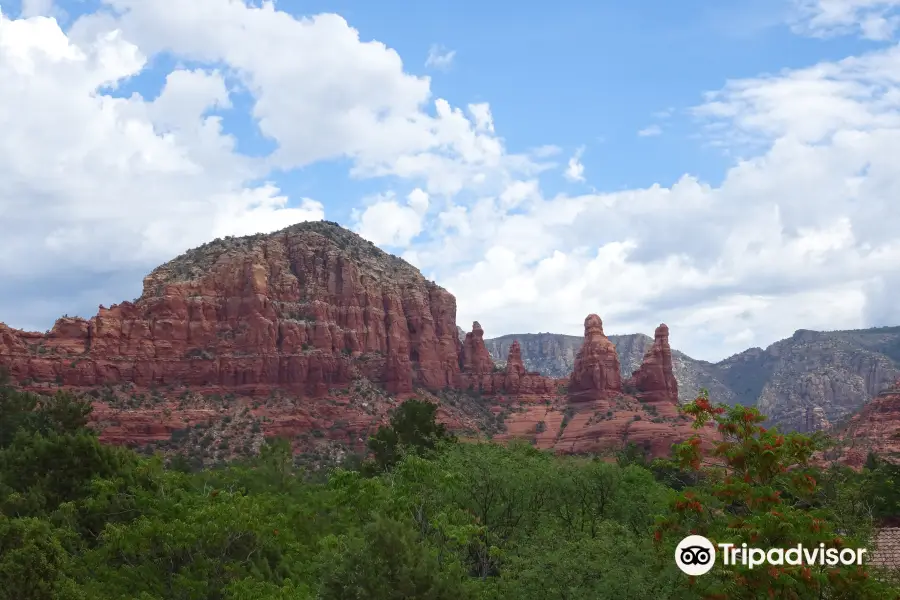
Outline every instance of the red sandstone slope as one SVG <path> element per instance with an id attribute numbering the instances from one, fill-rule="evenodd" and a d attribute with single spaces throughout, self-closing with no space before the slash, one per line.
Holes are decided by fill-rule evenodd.
<path id="1" fill-rule="evenodd" d="M 839 435 L 844 447 L 840 461 L 854 467 L 860 467 L 864 464 L 868 454 L 873 452 L 886 459 L 900 462 L 900 379 L 894 385 L 882 392 L 855 415 Z"/>

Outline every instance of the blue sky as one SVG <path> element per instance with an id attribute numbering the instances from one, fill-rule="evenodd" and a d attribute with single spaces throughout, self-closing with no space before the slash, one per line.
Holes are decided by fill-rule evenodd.
<path id="1" fill-rule="evenodd" d="M 11 94 L 6 107 L 24 138 L 44 140 L 28 166 L 21 165 L 22 148 L 0 155 L 0 172 L 16 183 L 0 191 L 0 209 L 25 205 L 8 231 L 42 266 L 27 270 L 10 258 L 0 272 L 35 297 L 25 306 L 0 292 L 0 319 L 19 327 L 45 329 L 59 312 L 92 314 L 92 307 L 140 294 L 138 274 L 215 235 L 284 226 L 301 217 L 334 219 L 411 261 L 458 296 L 460 323 L 479 318 L 489 335 L 541 330 L 577 334 L 586 311 L 601 313 L 612 332 L 651 331 L 660 320 L 669 322 L 676 348 L 713 360 L 752 345 L 765 346 L 799 328 L 823 329 L 885 324 L 899 318 L 885 301 L 896 278 L 890 266 L 895 240 L 881 231 L 896 215 L 883 199 L 895 183 L 877 169 L 860 180 L 860 166 L 877 164 L 893 139 L 895 105 L 875 102 L 872 90 L 893 89 L 896 1 L 883 0 L 867 7 L 855 0 L 775 0 L 515 3 L 509 2 L 433 2 L 412 11 L 410 2 L 277 2 L 273 11 L 252 11 L 236 0 L 199 0 L 189 5 L 166 0 L 0 2 L 8 33 L 32 27 L 31 42 L 9 34 L 0 54 L 23 91 L 54 87 L 57 98 L 85 111 L 52 130 L 47 118 L 24 122 Z M 64 40 L 91 56 L 118 56 L 111 85 L 77 84 L 47 61 L 30 70 L 14 60 L 18 43 L 51 56 L 54 40 Z M 153 163 L 159 178 L 99 169 L 122 155 L 161 157 L 194 165 L 183 178 L 170 178 L 175 163 Z M 170 75 L 189 71 L 197 77 L 172 88 L 175 102 L 153 106 Z M 375 116 L 370 133 L 348 132 L 341 123 L 356 111 Z M 304 29 L 297 18 L 328 13 L 340 15 L 360 35 L 357 42 L 340 22 L 324 20 Z M 127 117 L 146 121 L 152 133 L 140 142 L 123 124 Z M 465 124 L 436 114 L 439 98 L 468 116 Z M 89 81 L 98 81 L 101 66 L 69 57 Z M 287 197 L 286 204 L 260 207 L 236 197 Z M 219 138 L 197 129 L 211 114 L 222 118 Z M 433 48 L 452 57 L 443 67 L 425 64 Z M 481 128 L 469 105 L 489 107 L 489 125 Z M 52 197 L 56 221 L 37 210 L 44 193 Z M 96 107 L 92 94 L 121 99 L 123 105 Z M 91 140 L 97 131 L 97 148 L 63 147 L 74 139 Z M 61 173 L 58 184 L 28 179 L 36 173 Z M 150 212 L 152 203 L 164 197 L 178 210 Z M 408 124 L 402 131 L 381 121 L 392 113 Z M 581 162 L 581 177 L 566 177 L 569 159 Z M 285 41 L 265 52 L 254 50 L 273 38 Z M 258 118 L 268 119 L 276 134 L 267 137 Z M 95 40 L 118 28 L 119 42 Z M 51 25 L 34 18 L 44 13 L 59 19 Z M 134 210 L 97 209 L 131 202 Z M 554 155 L 534 153 L 547 145 L 559 148 Z M 100 125 L 118 114 L 112 133 Z M 235 148 L 216 146 L 231 135 Z M 88 166 L 75 170 L 73 155 Z M 335 71 L 321 76 L 316 64 Z M 846 141 L 863 134 L 868 143 Z M 66 280 L 65 292 L 50 284 Z"/>

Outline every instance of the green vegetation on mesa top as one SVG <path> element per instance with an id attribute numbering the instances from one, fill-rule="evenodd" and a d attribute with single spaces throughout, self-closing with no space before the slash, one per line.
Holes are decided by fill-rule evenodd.
<path id="1" fill-rule="evenodd" d="M 760 546 L 817 545 L 819 541 L 858 547 L 868 543 L 874 518 L 900 513 L 897 469 L 875 461 L 860 474 L 840 467 L 818 472 L 804 463 L 816 440 L 800 435 L 759 430 L 755 423 L 762 417 L 752 409 L 733 408 L 722 414 L 700 400 L 687 409 L 698 419 L 713 417 L 732 433 L 720 454 L 730 473 L 702 466 L 697 448 L 690 442 L 673 447 L 673 460 L 648 462 L 633 446 L 612 463 L 586 457 L 559 457 L 519 444 L 460 443 L 435 420 L 435 405 L 413 400 L 404 403 L 369 443 L 370 458 L 319 476 L 297 469 L 286 440 L 270 440 L 253 460 L 195 472 L 182 463 L 165 465 L 160 457 L 144 458 L 125 448 L 101 445 L 86 425 L 90 406 L 63 391 L 47 399 L 0 384 L 0 600 L 150 600 L 423 599 L 472 600 L 768 598 L 896 599 L 899 593 L 878 573 L 847 568 L 721 569 L 692 580 L 674 567 L 674 546 L 690 531 L 736 542 L 751 541 Z"/>
<path id="2" fill-rule="evenodd" d="M 371 242 L 334 222 L 322 220 L 297 223 L 281 230 L 268 234 L 256 234 L 244 236 L 219 238 L 188 250 L 179 256 L 156 268 L 150 275 L 159 277 L 161 281 L 171 282 L 188 280 L 203 276 L 223 256 L 230 253 L 251 252 L 269 240 L 277 239 L 286 235 L 317 234 L 327 239 L 332 246 L 343 251 L 354 260 L 374 263 L 391 272 L 402 273 L 410 277 L 422 278 L 421 271 L 403 259 L 385 252 Z"/>

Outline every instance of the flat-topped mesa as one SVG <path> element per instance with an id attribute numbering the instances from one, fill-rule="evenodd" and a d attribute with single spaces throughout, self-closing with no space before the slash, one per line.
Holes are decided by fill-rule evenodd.
<path id="1" fill-rule="evenodd" d="M 626 384 L 637 390 L 637 396 L 645 402 L 677 404 L 678 400 L 678 388 L 676 379 L 674 375 L 671 348 L 669 342 L 669 330 L 666 324 L 661 324 L 655 329 L 654 342 L 645 354 L 641 366 L 632 375 Z"/>
<path id="2" fill-rule="evenodd" d="M 602 321 L 598 315 L 592 314 L 585 319 L 584 326 L 585 330 L 583 345 L 576 355 L 573 371 L 570 378 L 568 392 L 569 402 L 584 402 L 609 398 L 622 392 L 622 385 L 619 362 L 614 344 L 606 337 L 603 331 Z"/>
<path id="3" fill-rule="evenodd" d="M 475 374 L 488 374 L 493 372 L 494 368 L 494 363 L 492 358 L 484 343 L 484 332 L 479 322 L 473 322 L 472 331 L 466 334 L 463 344 L 460 360 L 460 367 L 463 372 Z"/>

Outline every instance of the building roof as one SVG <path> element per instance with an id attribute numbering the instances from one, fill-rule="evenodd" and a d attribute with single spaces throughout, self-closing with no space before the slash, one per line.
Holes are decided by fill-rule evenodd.
<path id="1" fill-rule="evenodd" d="M 875 536 L 874 543 L 875 548 L 868 561 L 870 565 L 887 569 L 900 571 L 900 527 L 893 527 L 880 529 Z"/>

